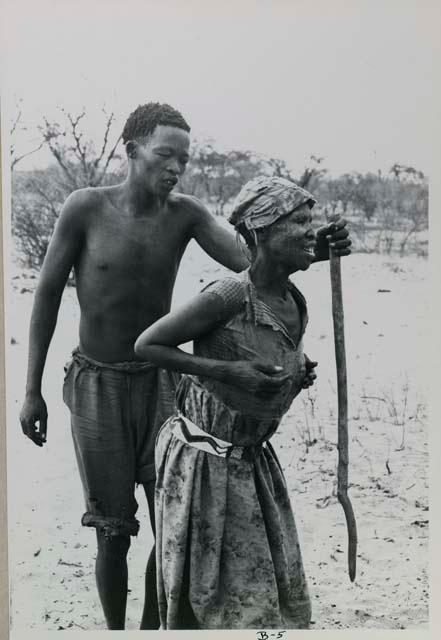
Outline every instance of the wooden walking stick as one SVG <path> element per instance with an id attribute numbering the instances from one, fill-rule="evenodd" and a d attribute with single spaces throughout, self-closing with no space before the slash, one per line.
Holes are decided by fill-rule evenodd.
<path id="1" fill-rule="evenodd" d="M 345 348 L 342 288 L 340 257 L 335 255 L 332 246 L 329 251 L 332 299 L 332 307 L 337 378 L 338 398 L 338 474 L 337 497 L 343 508 L 346 520 L 348 535 L 348 564 L 350 581 L 354 581 L 356 573 L 357 533 L 354 512 L 347 492 L 348 486 L 348 405 L 346 359 Z"/>

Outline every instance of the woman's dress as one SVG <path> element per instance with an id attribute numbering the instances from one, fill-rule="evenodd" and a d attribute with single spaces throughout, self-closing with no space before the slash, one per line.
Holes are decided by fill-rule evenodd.
<path id="1" fill-rule="evenodd" d="M 184 375 L 177 390 L 178 411 L 206 433 L 239 446 L 249 447 L 246 459 L 226 458 L 202 451 L 175 436 L 176 417 L 169 419 L 159 431 L 156 447 L 157 482 L 155 495 L 158 593 L 161 623 L 163 629 L 180 629 L 190 610 L 194 625 L 201 629 L 306 628 L 310 620 L 310 602 L 303 567 L 297 532 L 284 477 L 278 459 L 268 440 L 275 432 L 283 415 L 301 389 L 305 374 L 302 338 L 296 346 L 281 322 L 266 304 L 260 300 L 247 273 L 212 283 L 204 291 L 220 296 L 231 313 L 227 321 L 194 343 L 194 353 L 208 358 L 230 360 L 257 359 L 281 366 L 292 375 L 277 394 L 264 398 L 235 387 L 206 378 Z M 300 292 L 292 284 L 290 290 L 298 306 L 302 320 L 301 337 L 307 322 L 306 302 Z"/>

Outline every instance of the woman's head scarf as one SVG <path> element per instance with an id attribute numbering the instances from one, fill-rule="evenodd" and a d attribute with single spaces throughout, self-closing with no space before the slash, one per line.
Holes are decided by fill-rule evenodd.
<path id="1" fill-rule="evenodd" d="M 318 202 L 311 193 L 285 178 L 261 176 L 253 179 L 244 185 L 235 200 L 229 222 L 237 229 L 244 227 L 248 230 L 259 229 L 270 225 L 281 217 L 290 213 L 306 202 L 311 208 Z"/>

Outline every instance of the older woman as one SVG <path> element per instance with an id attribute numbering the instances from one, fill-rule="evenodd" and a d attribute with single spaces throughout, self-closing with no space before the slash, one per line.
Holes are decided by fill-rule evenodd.
<path id="1" fill-rule="evenodd" d="M 294 518 L 285 481 L 278 459 L 269 441 L 296 395 L 315 379 L 314 366 L 303 353 L 303 336 L 307 321 L 306 300 L 288 277 L 297 271 L 306 271 L 314 260 L 315 235 L 312 224 L 313 195 L 288 180 L 263 177 L 249 182 L 239 194 L 230 221 L 246 241 L 252 258 L 248 272 L 211 283 L 191 302 L 157 321 L 138 338 L 135 349 L 138 355 L 164 368 L 184 372 L 177 393 L 178 414 L 167 421 L 159 433 L 156 445 L 156 508 L 158 592 L 161 622 L 164 629 L 308 628 L 311 609 Z M 194 340 L 194 354 L 184 353 L 178 345 Z"/>

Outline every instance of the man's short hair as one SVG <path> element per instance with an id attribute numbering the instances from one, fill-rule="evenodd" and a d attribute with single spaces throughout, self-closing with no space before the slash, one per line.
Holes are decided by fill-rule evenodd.
<path id="1" fill-rule="evenodd" d="M 180 128 L 190 133 L 190 127 L 180 112 L 167 104 L 163 104 L 151 102 L 144 105 L 140 105 L 131 113 L 126 122 L 122 133 L 122 137 L 124 144 L 133 139 L 145 139 L 152 133 L 158 125 L 171 126 Z"/>

